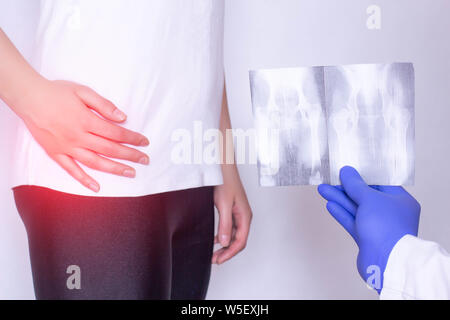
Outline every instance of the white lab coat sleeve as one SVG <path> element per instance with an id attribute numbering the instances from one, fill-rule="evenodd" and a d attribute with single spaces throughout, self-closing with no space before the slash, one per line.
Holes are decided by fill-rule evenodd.
<path id="1" fill-rule="evenodd" d="M 384 300 L 393 299 L 450 299 L 450 255 L 438 244 L 430 241 L 426 241 L 410 235 L 406 235 L 399 240 L 391 252 L 385 270 L 383 288 L 380 295 L 380 299 Z"/>

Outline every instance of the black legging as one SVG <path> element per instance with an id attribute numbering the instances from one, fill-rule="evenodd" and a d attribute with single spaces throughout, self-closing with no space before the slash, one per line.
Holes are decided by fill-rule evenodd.
<path id="1" fill-rule="evenodd" d="M 21 186 L 13 188 L 16 205 L 27 230 L 36 299 L 204 299 L 209 282 L 214 236 L 214 220 L 213 187 L 205 187 L 138 197 L 92 197 L 73 195 L 35 186 Z M 79 267 L 81 289 L 68 289 L 67 280 L 73 273 L 68 267 L 73 265 Z"/>

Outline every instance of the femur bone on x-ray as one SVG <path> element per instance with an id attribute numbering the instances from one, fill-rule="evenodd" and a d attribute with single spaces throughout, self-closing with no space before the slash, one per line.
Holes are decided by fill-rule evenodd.
<path id="1" fill-rule="evenodd" d="M 251 93 L 257 138 L 259 177 L 261 186 L 304 185 L 314 185 L 322 183 L 340 184 L 339 177 L 339 169 L 346 165 L 354 166 L 361 174 L 368 184 L 379 185 L 412 185 L 414 181 L 414 71 L 412 63 L 391 63 L 387 64 L 367 64 L 336 66 L 271 69 L 250 71 Z"/>

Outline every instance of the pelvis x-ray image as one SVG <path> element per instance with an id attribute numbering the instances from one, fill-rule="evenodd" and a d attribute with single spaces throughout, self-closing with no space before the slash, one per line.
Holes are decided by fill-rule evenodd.
<path id="1" fill-rule="evenodd" d="M 316 66 L 311 68 L 294 68 L 290 69 L 254 71 L 250 73 L 252 98 L 257 136 L 258 154 L 258 161 L 260 176 L 260 184 L 265 186 L 317 184 L 329 180 L 329 167 L 327 133 L 327 122 L 324 95 L 325 88 L 323 83 L 324 69 Z"/>
<path id="2" fill-rule="evenodd" d="M 258 146 L 258 162 L 260 185 L 265 186 L 302 185 L 325 183 L 339 184 L 339 169 L 347 164 L 355 167 L 369 184 L 388 185 L 410 185 L 414 183 L 414 71 L 411 63 L 392 63 L 390 64 L 369 64 L 338 66 L 273 69 L 250 71 L 251 92 Z"/>

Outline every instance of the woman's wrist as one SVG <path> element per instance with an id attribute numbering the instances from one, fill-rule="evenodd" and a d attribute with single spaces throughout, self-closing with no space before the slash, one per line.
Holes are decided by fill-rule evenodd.
<path id="1" fill-rule="evenodd" d="M 8 86 L 8 90 L 5 90 L 5 92 L 1 92 L 1 97 L 5 102 L 20 118 L 24 119 L 29 113 L 31 109 L 33 104 L 28 101 L 33 101 L 33 97 L 43 91 L 45 85 L 48 81 L 43 77 L 33 70 L 28 74 L 24 75 L 20 80 L 15 80 L 15 84 Z"/>
<path id="2" fill-rule="evenodd" d="M 18 115 L 22 114 L 27 110 L 22 110 L 27 103 L 22 103 L 27 97 L 35 92 L 35 90 L 44 79 L 40 74 L 33 69 L 20 53 L 4 32 L 0 29 L 0 98 Z"/>

